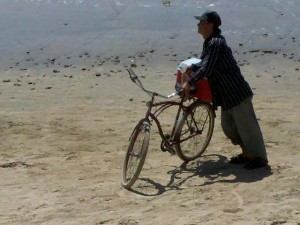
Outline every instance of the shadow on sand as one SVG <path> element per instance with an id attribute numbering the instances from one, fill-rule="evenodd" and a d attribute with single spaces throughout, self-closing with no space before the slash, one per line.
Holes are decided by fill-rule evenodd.
<path id="1" fill-rule="evenodd" d="M 197 161 L 189 162 L 190 163 L 183 162 L 180 166 L 168 171 L 170 178 L 169 182 L 165 185 L 159 183 L 152 180 L 148 178 L 139 178 L 137 185 L 134 185 L 131 191 L 137 194 L 145 196 L 155 196 L 160 195 L 168 191 L 177 190 L 183 190 L 183 184 L 195 177 L 200 177 L 198 184 L 194 184 L 193 186 L 204 186 L 211 185 L 215 183 L 241 183 L 239 182 L 249 183 L 259 181 L 266 177 L 272 175 L 271 168 L 263 168 L 252 170 L 247 170 L 243 168 L 243 165 L 235 165 L 229 164 L 227 158 L 221 155 L 215 154 L 212 154 L 203 156 Z"/>

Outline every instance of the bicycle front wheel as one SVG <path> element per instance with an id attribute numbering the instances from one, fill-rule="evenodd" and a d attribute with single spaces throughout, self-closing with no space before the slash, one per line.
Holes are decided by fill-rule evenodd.
<path id="1" fill-rule="evenodd" d="M 122 170 L 122 186 L 128 189 L 131 188 L 137 179 L 142 169 L 147 153 L 149 144 L 150 134 L 150 127 L 149 123 L 143 120 L 141 120 L 135 128 L 131 136 L 128 148 L 126 154 Z"/>
<path id="2" fill-rule="evenodd" d="M 214 125 L 214 111 L 211 105 L 207 103 L 196 101 L 189 106 L 189 110 L 182 112 L 182 113 L 178 120 L 175 132 L 174 139 L 178 142 L 175 146 L 176 152 L 179 157 L 184 161 L 190 161 L 195 159 L 199 157 L 203 154 L 207 147 L 211 139 L 213 133 Z"/>

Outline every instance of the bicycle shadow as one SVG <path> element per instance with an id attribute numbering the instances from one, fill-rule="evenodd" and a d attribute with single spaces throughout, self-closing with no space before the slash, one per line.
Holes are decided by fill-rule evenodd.
<path id="1" fill-rule="evenodd" d="M 246 183 L 250 183 L 258 181 L 273 174 L 270 168 L 263 168 L 252 170 L 247 170 L 243 168 L 243 165 L 235 165 L 229 164 L 226 157 L 218 154 L 211 154 L 207 155 L 203 155 L 199 160 L 188 163 L 184 162 L 179 166 L 166 173 L 171 175 L 169 181 L 165 186 L 148 178 L 140 178 L 139 180 L 140 184 L 137 186 L 131 189 L 131 191 L 137 194 L 145 196 L 157 196 L 162 194 L 168 191 L 177 190 L 182 190 L 184 189 L 183 185 L 188 181 L 189 181 L 193 178 L 197 177 L 201 178 L 200 182 L 193 185 L 194 186 L 204 186 L 211 185 L 215 183 L 238 183 L 242 182 Z M 204 182 L 200 183 L 202 179 Z"/>

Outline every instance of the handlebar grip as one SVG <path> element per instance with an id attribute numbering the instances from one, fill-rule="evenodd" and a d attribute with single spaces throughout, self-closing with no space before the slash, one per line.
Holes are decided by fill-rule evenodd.
<path id="1" fill-rule="evenodd" d="M 130 68 L 126 70 L 128 71 L 131 81 L 132 80 L 135 84 L 136 80 L 137 79 L 138 79 L 137 75 L 135 74 L 131 68 Z"/>

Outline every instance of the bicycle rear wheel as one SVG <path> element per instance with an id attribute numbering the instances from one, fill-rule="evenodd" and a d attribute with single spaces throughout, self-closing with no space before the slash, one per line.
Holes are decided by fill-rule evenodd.
<path id="1" fill-rule="evenodd" d="M 150 127 L 149 123 L 143 120 L 141 120 L 137 125 L 134 130 L 131 136 L 128 148 L 126 154 L 122 170 L 122 186 L 128 189 L 132 187 L 139 175 L 142 169 L 147 153 L 149 144 L 150 134 Z"/>
<path id="2" fill-rule="evenodd" d="M 214 125 L 214 111 L 211 105 L 207 103 L 196 101 L 189 106 L 189 110 L 183 112 L 179 118 L 177 124 L 174 137 L 174 141 L 175 140 L 179 142 L 175 145 L 177 155 L 184 161 L 190 161 L 195 159 L 199 157 L 203 154 L 207 147 L 211 139 L 213 133 Z"/>

